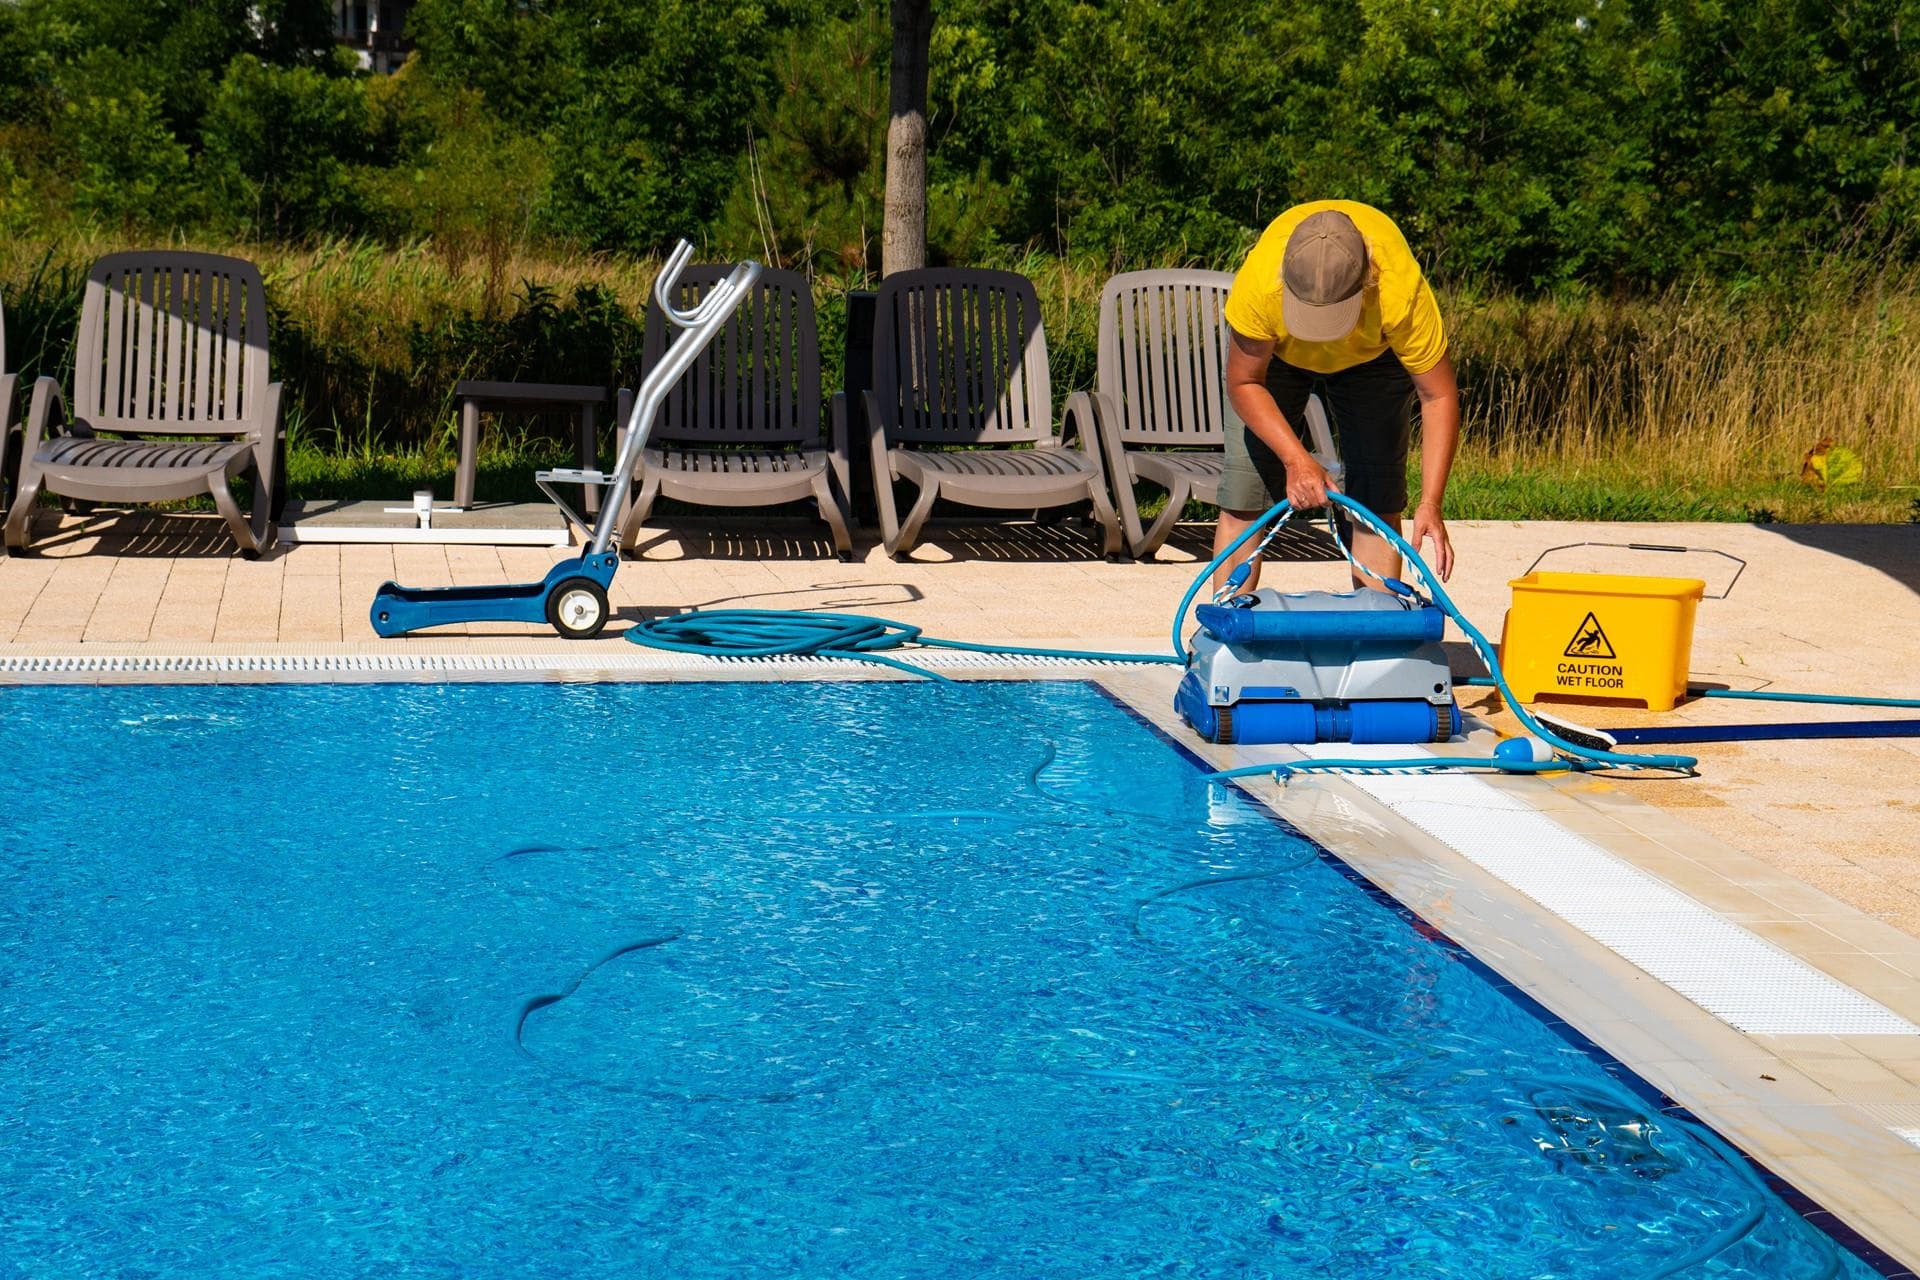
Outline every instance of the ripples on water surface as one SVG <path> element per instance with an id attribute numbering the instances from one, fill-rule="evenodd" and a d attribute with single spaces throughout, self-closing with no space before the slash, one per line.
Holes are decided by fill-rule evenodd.
<path id="1" fill-rule="evenodd" d="M 1714 1138 L 1657 1114 L 1483 978 L 1083 685 L 739 685 L 210 687 L 0 690 L 15 766 L 0 846 L 0 1267 L 47 1275 L 811 1276 L 1816 1277 L 1871 1274 L 1780 1203 Z"/>

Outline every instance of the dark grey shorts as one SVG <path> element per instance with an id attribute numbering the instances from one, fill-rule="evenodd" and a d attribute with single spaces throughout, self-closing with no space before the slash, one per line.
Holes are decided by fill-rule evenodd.
<path id="1" fill-rule="evenodd" d="M 1319 374 L 1273 359 L 1269 366 L 1265 383 L 1287 421 L 1306 442 L 1306 401 L 1312 393 L 1321 396 L 1345 470 L 1342 492 L 1368 510 L 1383 515 L 1404 512 L 1408 499 L 1406 473 L 1416 395 L 1411 378 L 1390 350 L 1370 362 L 1331 374 Z M 1225 464 L 1216 502 L 1228 511 L 1253 512 L 1264 510 L 1286 494 L 1286 468 L 1277 455 L 1232 415 L 1225 425 Z"/>

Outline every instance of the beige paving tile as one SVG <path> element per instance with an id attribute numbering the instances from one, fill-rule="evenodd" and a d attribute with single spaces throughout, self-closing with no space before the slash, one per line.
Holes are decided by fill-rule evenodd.
<path id="1" fill-rule="evenodd" d="M 279 625 L 285 576 L 280 562 L 235 560 L 229 566 L 214 624 L 214 640 L 228 642 L 251 641 L 275 641 L 280 639 Z"/>
<path id="2" fill-rule="evenodd" d="M 59 565 L 54 562 L 36 558 L 0 556 L 0 643 L 10 642 L 18 628 L 28 615 L 40 594 L 52 579 Z"/>
<path id="3" fill-rule="evenodd" d="M 392 579 L 395 573 L 394 549 L 390 546 L 375 544 L 343 544 L 338 547 L 338 563 L 343 580 L 352 576 L 371 577 L 377 582 Z M 305 547 L 291 554 L 296 557 L 305 553 Z"/>
<path id="4" fill-rule="evenodd" d="M 212 638 L 226 584 L 226 564 L 222 562 L 206 563 L 182 563 L 175 564 L 161 598 L 157 603 L 148 636 L 151 643 L 209 642 Z"/>
<path id="5" fill-rule="evenodd" d="M 284 636 L 294 635 L 326 641 L 339 641 L 344 637 L 342 587 L 337 575 L 290 575 L 284 582 L 277 634 Z"/>
<path id="6" fill-rule="evenodd" d="M 291 547 L 284 552 L 284 571 L 289 577 L 328 576 L 338 578 L 342 569 L 342 544 L 300 544 L 297 555 Z"/>
<path id="7" fill-rule="evenodd" d="M 36 595 L 15 633 L 15 642 L 79 641 L 111 576 L 114 562 L 106 558 L 94 558 L 60 566 Z"/>

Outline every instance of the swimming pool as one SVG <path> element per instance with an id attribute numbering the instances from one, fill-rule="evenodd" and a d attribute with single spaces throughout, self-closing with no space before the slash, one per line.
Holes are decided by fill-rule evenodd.
<path id="1" fill-rule="evenodd" d="M 0 832 L 0 1228 L 24 1274 L 81 1275 L 1661 1276 L 1868 1277 L 1870 1269 L 1788 1208 L 1734 1151 L 1636 1092 L 1642 1087 L 1248 799 L 1203 782 L 1191 763 L 1092 685 L 888 683 L 132 686 L 0 690 L 0 712 L 23 759 Z"/>

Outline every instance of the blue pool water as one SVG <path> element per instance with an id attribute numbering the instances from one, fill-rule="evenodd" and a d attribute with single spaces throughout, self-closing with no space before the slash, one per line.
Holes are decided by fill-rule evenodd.
<path id="1" fill-rule="evenodd" d="M 1460 955 L 1243 799 L 1203 782 L 1191 763 L 1090 686 L 891 684 L 225 687 L 0 690 L 13 779 L 0 809 L 0 1275 L 98 1276 L 1647 1277 L 1868 1277 L 1868 1269 L 1779 1201 L 1732 1151 L 1640 1098 Z"/>

